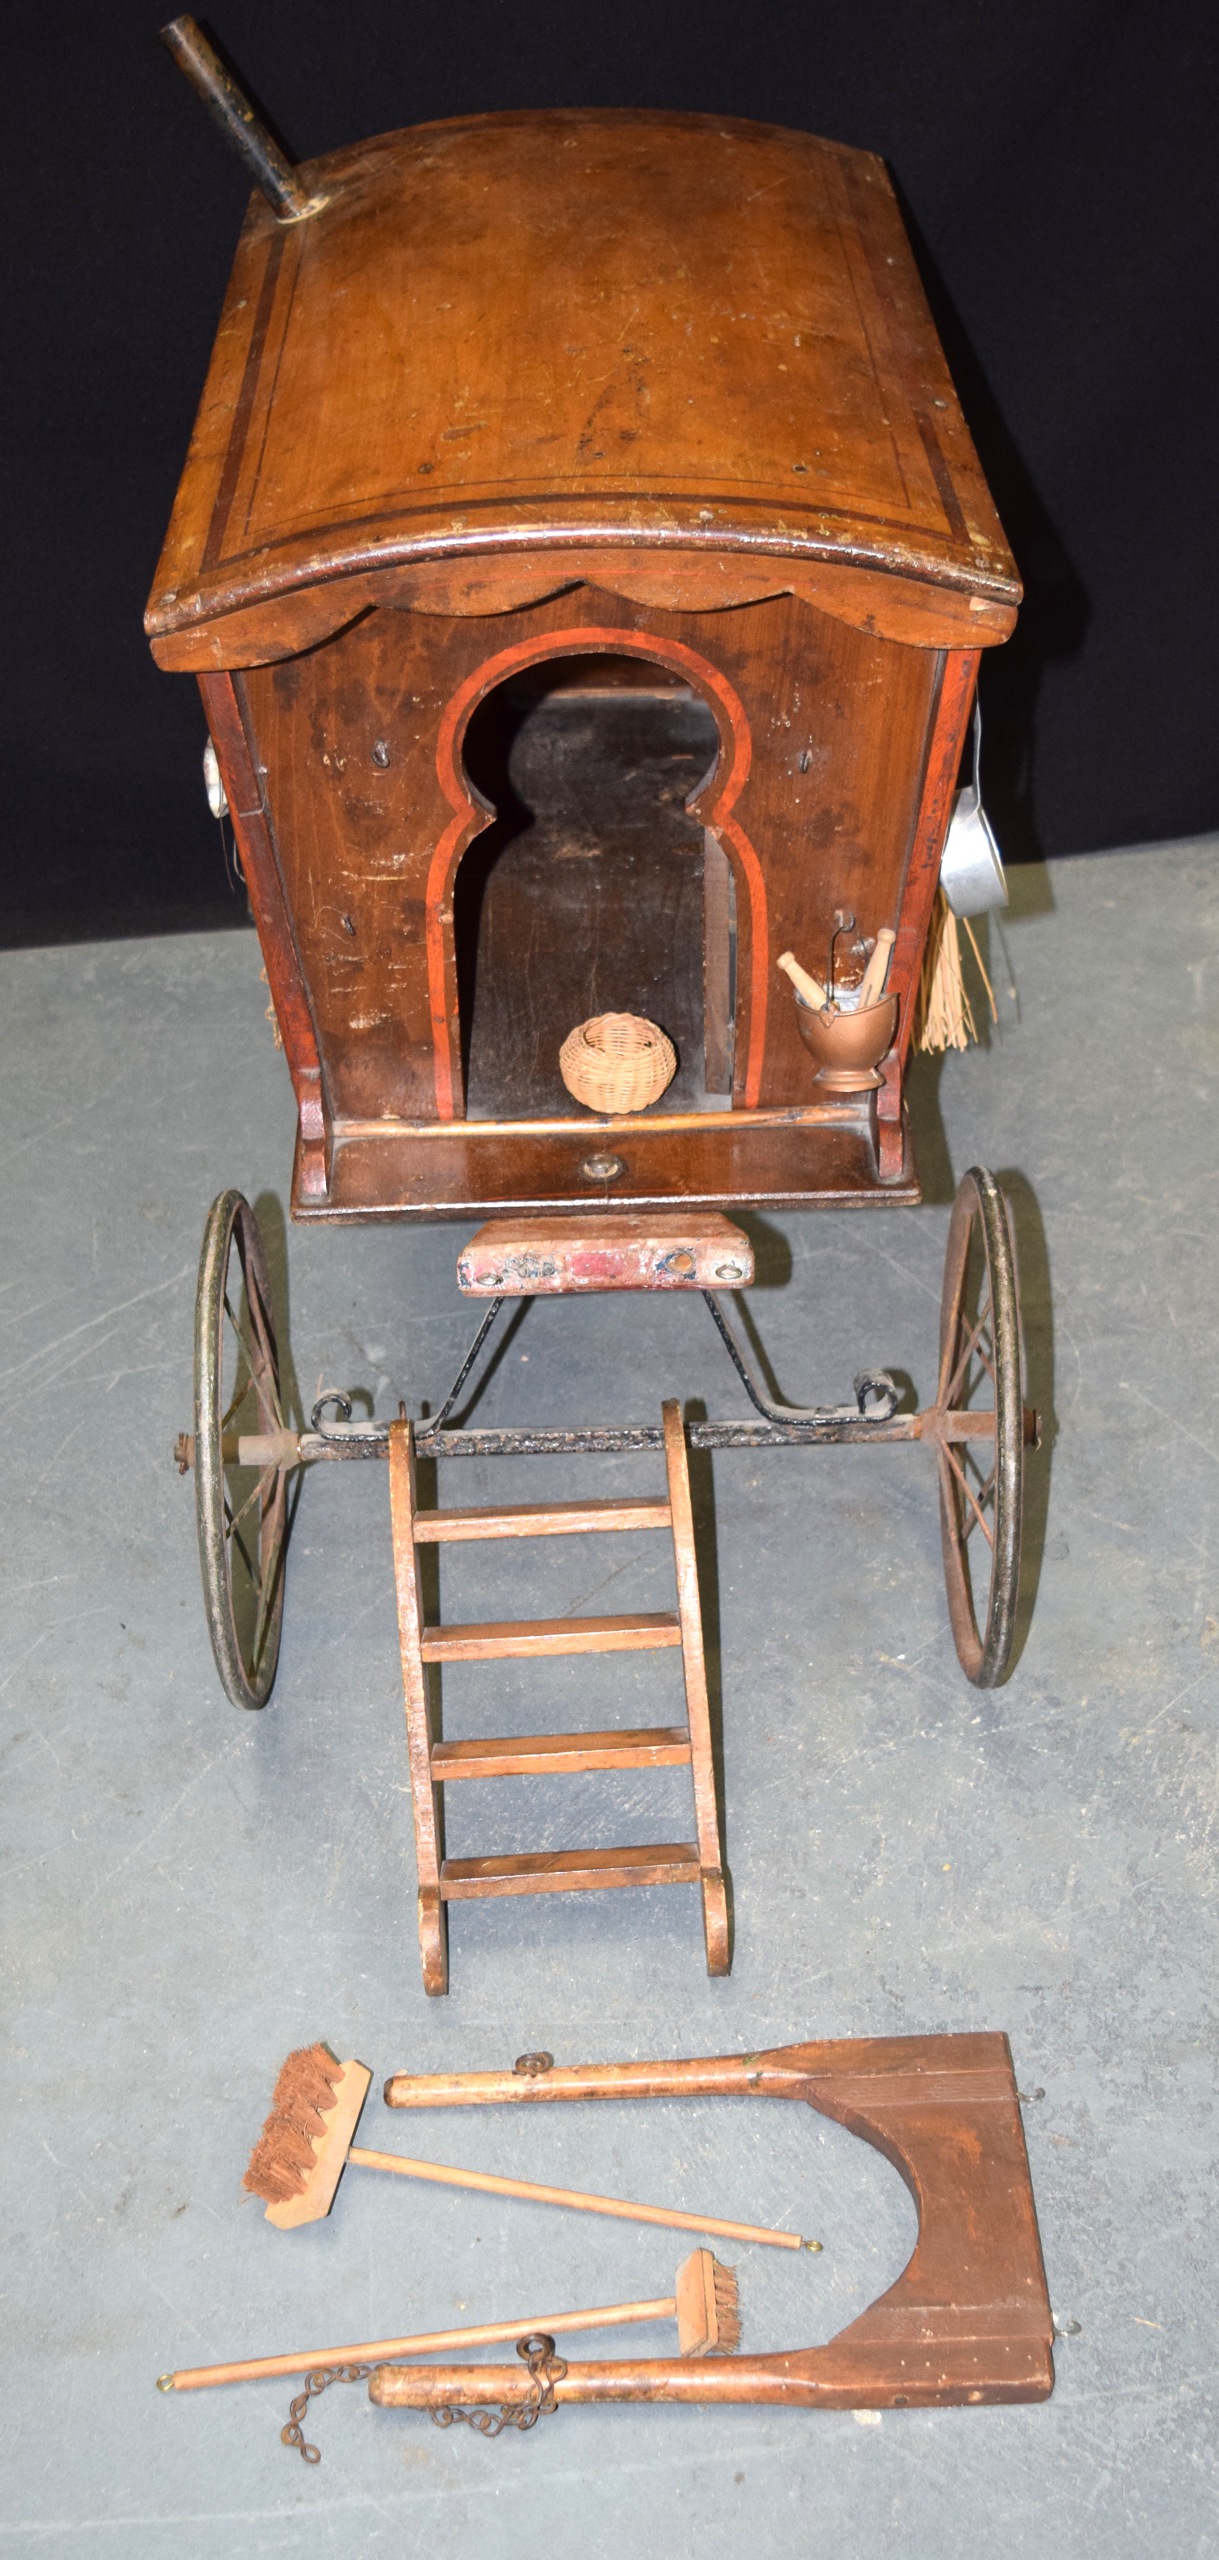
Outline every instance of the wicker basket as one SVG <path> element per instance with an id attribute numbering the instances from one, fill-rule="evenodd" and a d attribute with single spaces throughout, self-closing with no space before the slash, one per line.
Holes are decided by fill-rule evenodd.
<path id="1" fill-rule="evenodd" d="M 630 1014 L 612 1013 L 590 1019 L 570 1031 L 560 1050 L 560 1070 L 567 1089 L 578 1101 L 602 1115 L 642 1110 L 667 1089 L 676 1069 L 676 1051 L 665 1033 L 654 1023 Z"/>

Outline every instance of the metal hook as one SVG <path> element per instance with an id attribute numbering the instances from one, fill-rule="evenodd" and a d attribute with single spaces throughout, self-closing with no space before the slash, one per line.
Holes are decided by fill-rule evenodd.
<path id="1" fill-rule="evenodd" d="M 350 1423 L 352 1416 L 352 1405 L 350 1399 L 339 1391 L 327 1391 L 321 1395 L 312 1408 L 310 1419 L 310 1429 L 325 1435 L 327 1429 L 326 1416 L 328 1408 L 335 1407 L 342 1423 Z"/>
<path id="2" fill-rule="evenodd" d="M 827 975 L 827 1001 L 834 1003 L 834 967 L 836 942 L 843 933 L 855 931 L 856 919 L 854 912 L 838 908 L 834 912 L 834 930 L 829 945 Z"/>

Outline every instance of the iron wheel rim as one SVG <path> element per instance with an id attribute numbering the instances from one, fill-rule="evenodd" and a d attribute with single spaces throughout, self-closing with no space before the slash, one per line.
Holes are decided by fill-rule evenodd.
<path id="1" fill-rule="evenodd" d="M 206 1224 L 200 1262 L 195 1325 L 195 1471 L 196 1511 L 205 1613 L 219 1678 L 232 1704 L 245 1709 L 262 1708 L 273 1688 L 281 1638 L 288 1517 L 287 1479 L 284 1467 L 241 1468 L 224 1448 L 245 1407 L 245 1430 L 265 1434 L 283 1429 L 278 1351 L 265 1253 L 256 1218 L 244 1196 L 232 1189 L 215 1200 Z M 225 1357 L 230 1333 L 236 1340 L 236 1383 L 226 1406 Z M 241 1276 L 238 1309 L 233 1304 L 233 1266 Z"/>
<path id="2" fill-rule="evenodd" d="M 976 1361 L 989 1373 L 993 1391 L 994 1432 L 989 1470 L 983 1472 L 972 1457 L 973 1443 L 940 1439 L 937 1449 L 943 1562 L 954 1640 L 962 1667 L 975 1687 L 997 1686 L 1007 1670 L 1013 1644 L 1019 1581 L 1023 1496 L 1024 1424 L 1019 1300 L 1014 1251 L 1006 1201 L 993 1175 L 977 1166 L 964 1175 L 954 1202 L 945 1259 L 936 1404 L 941 1411 L 988 1410 L 968 1402 L 977 1384 Z M 974 1538 L 990 1547 L 990 1566 L 984 1604 L 970 1566 L 969 1549 Z M 980 1248 L 981 1305 L 975 1316 L 966 1301 L 975 1246 Z"/>

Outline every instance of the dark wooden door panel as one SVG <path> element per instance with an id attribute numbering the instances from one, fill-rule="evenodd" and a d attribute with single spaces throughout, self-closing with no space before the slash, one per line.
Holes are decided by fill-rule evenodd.
<path id="1" fill-rule="evenodd" d="M 578 1022 L 605 1011 L 634 1012 L 659 1023 L 677 1049 L 677 1071 L 660 1107 L 698 1104 L 704 1093 L 703 830 L 684 806 L 717 757 L 719 736 L 709 711 L 687 688 L 648 688 L 648 669 L 636 660 L 634 683 L 516 695 L 507 687 L 484 704 L 466 736 L 465 769 L 500 815 L 465 857 L 455 885 L 454 916 L 470 1117 L 585 1117 L 558 1072 L 560 1043 Z"/>

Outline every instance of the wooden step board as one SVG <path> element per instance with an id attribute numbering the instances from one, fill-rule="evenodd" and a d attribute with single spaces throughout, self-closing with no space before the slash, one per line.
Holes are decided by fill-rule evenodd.
<path id="1" fill-rule="evenodd" d="M 418 1513 L 415 1524 L 415 1544 L 494 1540 L 504 1538 L 670 1528 L 672 1522 L 669 1502 L 657 1499 L 605 1499 L 588 1502 L 569 1501 L 550 1505 L 528 1504 L 493 1510 L 463 1509 Z"/>
<path id="2" fill-rule="evenodd" d="M 605 1207 L 594 1212 L 537 1214 L 493 1219 L 482 1227 L 458 1256 L 457 1283 L 464 1294 L 478 1296 L 561 1294 L 668 1289 L 722 1289 L 748 1286 L 754 1279 L 754 1250 L 745 1232 L 717 1210 L 688 1206 L 639 1214 Z"/>
<path id="3" fill-rule="evenodd" d="M 449 1987 L 446 1906 L 451 1900 L 693 1882 L 701 1889 L 708 1971 L 722 1975 L 730 1968 L 726 1886 L 719 1833 L 685 1437 L 678 1404 L 668 1400 L 663 1409 L 668 1496 L 422 1512 L 418 1508 L 412 1426 L 405 1420 L 390 1426 L 389 1469 L 395 1572 L 419 1886 L 420 1947 L 425 1989 L 439 1995 Z M 423 1616 L 418 1569 L 419 1547 L 468 1541 L 666 1529 L 673 1541 L 678 1603 L 676 1611 L 466 1623 L 428 1623 Z M 435 1735 L 427 1666 L 452 1662 L 673 1648 L 682 1650 L 687 1725 L 444 1741 Z M 696 1832 L 695 1841 L 451 1860 L 443 1855 L 443 1785 L 454 1779 L 542 1776 L 683 1765 L 691 1768 Z"/>
<path id="4" fill-rule="evenodd" d="M 442 1781 L 510 1775 L 550 1775 L 602 1770 L 688 1764 L 691 1757 L 690 1735 L 684 1727 L 662 1727 L 493 1738 L 434 1743 L 431 1750 L 432 1776 Z"/>
<path id="5" fill-rule="evenodd" d="M 424 1662 L 558 1655 L 601 1651 L 648 1650 L 681 1645 L 681 1623 L 676 1613 L 642 1613 L 600 1617 L 455 1624 L 425 1628 L 419 1646 Z"/>
<path id="6" fill-rule="evenodd" d="M 444 1861 L 441 1868 L 441 1892 L 445 1900 L 676 1883 L 700 1881 L 699 1852 L 694 1844 L 666 1844 Z"/>

